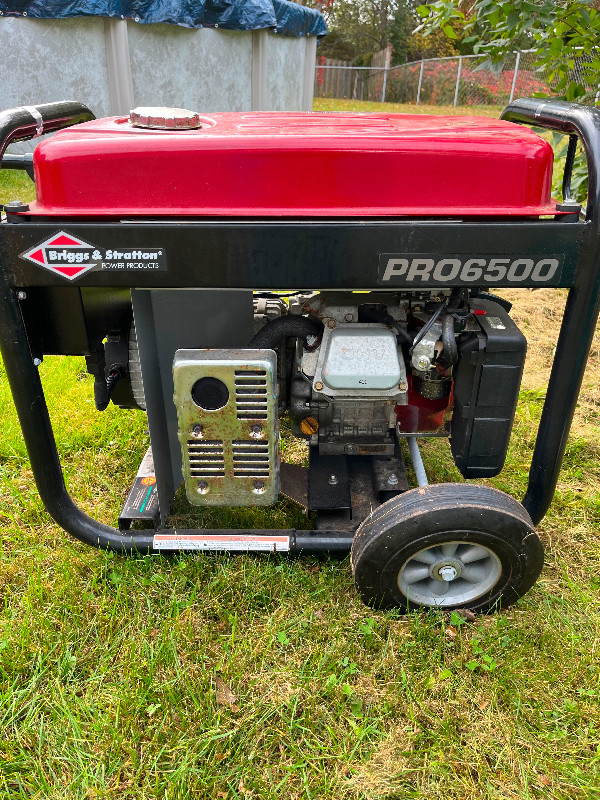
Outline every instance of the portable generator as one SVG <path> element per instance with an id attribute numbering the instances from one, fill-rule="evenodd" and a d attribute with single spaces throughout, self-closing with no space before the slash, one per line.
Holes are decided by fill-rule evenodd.
<path id="1" fill-rule="evenodd" d="M 82 542 L 123 553 L 202 551 L 350 554 L 355 584 L 364 601 L 377 607 L 496 610 L 512 603 L 534 584 L 543 566 L 543 549 L 535 529 L 551 502 L 599 310 L 598 219 L 600 112 L 573 104 L 526 99 L 511 103 L 500 119 L 389 114 L 285 113 L 197 113 L 183 109 L 137 108 L 129 116 L 96 120 L 88 108 L 74 101 L 19 108 L 0 113 L 0 156 L 11 142 L 60 131 L 39 143 L 32 156 L 3 155 L 2 167 L 26 169 L 35 180 L 37 200 L 29 206 L 17 200 L 6 204 L 0 227 L 0 346 L 39 493 L 56 522 Z M 66 490 L 38 370 L 44 356 L 55 354 L 85 356 L 99 411 L 112 404 L 147 413 L 151 445 L 114 529 L 95 521 L 77 507 Z M 495 488 L 471 482 L 429 484 L 417 442 L 424 437 L 447 437 L 451 457 L 465 479 L 488 479 L 502 470 L 515 413 L 527 342 L 510 315 L 510 303 L 493 293 L 500 287 L 566 287 L 570 289 L 532 460 L 527 493 L 522 503 Z M 267 506 L 285 495 L 306 507 L 313 530 L 183 530 L 166 527 L 173 499 L 181 484 L 192 506 Z M 561 199 L 551 199 L 553 152 L 547 140 L 517 122 L 570 136 Z M 584 216 L 569 189 L 577 142 L 586 150 L 590 197 Z M 306 441 L 308 468 L 280 462 L 280 419 L 284 414 L 294 436 Z M 410 488 L 402 454 L 410 454 L 415 477 Z"/>

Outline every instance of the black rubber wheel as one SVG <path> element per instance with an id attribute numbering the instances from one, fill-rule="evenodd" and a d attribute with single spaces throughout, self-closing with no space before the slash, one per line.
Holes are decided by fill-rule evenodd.
<path id="1" fill-rule="evenodd" d="M 358 528 L 352 545 L 351 562 L 356 588 L 364 603 L 380 608 L 397 608 L 403 611 L 419 608 L 465 609 L 487 613 L 506 608 L 529 590 L 540 574 L 544 560 L 543 547 L 525 508 L 510 496 L 496 489 L 473 484 L 434 484 L 409 491 L 382 504 Z"/>

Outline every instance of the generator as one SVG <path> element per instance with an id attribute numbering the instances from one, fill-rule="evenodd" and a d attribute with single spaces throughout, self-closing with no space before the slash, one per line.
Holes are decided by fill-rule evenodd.
<path id="1" fill-rule="evenodd" d="M 1 167 L 26 170 L 35 180 L 36 202 L 8 201 L 0 222 L 0 346 L 37 486 L 47 511 L 66 532 L 87 544 L 125 554 L 169 554 L 187 551 L 348 554 L 360 598 L 377 608 L 495 611 L 509 606 L 534 584 L 543 566 L 543 548 L 535 529 L 551 503 L 599 310 L 598 219 L 600 112 L 560 101 L 519 100 L 508 106 L 501 119 L 392 114 L 290 113 L 202 113 L 176 108 L 136 108 L 127 116 L 97 119 L 86 106 L 71 101 L 11 109 L 0 114 Z M 85 356 L 98 412 L 111 404 L 147 414 L 151 444 L 113 529 L 81 511 L 67 492 L 38 369 L 46 356 Z M 505 287 L 570 289 L 530 468 L 527 493 L 521 502 L 481 481 L 499 475 L 506 457 L 526 353 L 526 341 L 497 290 Z M 173 500 L 182 484 L 191 507 L 272 506 L 284 495 L 306 508 L 313 529 L 177 529 L 167 526 Z M 418 444 L 424 437 L 443 437 L 464 482 L 429 484 Z M 561 198 L 551 198 L 553 153 L 549 143 L 529 126 L 567 134 L 569 145 Z M 569 190 L 577 142 L 583 143 L 589 171 L 589 200 L 584 214 Z M 280 420 L 291 435 L 305 441 L 307 467 L 280 460 Z M 30 156 L 5 155 L 7 145 L 49 133 Z"/>

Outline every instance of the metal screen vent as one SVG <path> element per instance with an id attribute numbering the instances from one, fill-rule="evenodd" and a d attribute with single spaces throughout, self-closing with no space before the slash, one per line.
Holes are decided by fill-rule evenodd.
<path id="1" fill-rule="evenodd" d="M 225 473 L 225 463 L 224 456 L 223 441 L 216 440 L 212 441 L 202 441 L 188 440 L 188 453 L 190 476 L 194 478 L 224 477 Z"/>
<path id="2" fill-rule="evenodd" d="M 237 440 L 232 442 L 234 477 L 251 477 L 268 479 L 270 470 L 269 444 L 266 442 Z"/>
<path id="3" fill-rule="evenodd" d="M 235 370 L 235 387 L 237 418 L 241 420 L 257 420 L 266 419 L 268 410 L 267 381 L 266 370 Z"/>
<path id="4" fill-rule="evenodd" d="M 256 349 L 228 350 L 220 349 L 176 350 L 173 363 L 174 403 L 177 409 L 178 435 L 182 451 L 182 471 L 188 500 L 196 506 L 269 506 L 277 501 L 279 476 L 277 394 L 277 360 L 275 351 Z"/>

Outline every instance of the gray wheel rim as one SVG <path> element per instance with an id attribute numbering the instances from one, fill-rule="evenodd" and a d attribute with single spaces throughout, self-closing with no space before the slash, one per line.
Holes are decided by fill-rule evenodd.
<path id="1" fill-rule="evenodd" d="M 464 541 L 449 541 L 425 548 L 412 555 L 399 570 L 397 581 L 399 589 L 410 602 L 422 605 L 440 607 L 465 605 L 489 593 L 498 581 L 502 572 L 502 565 L 497 555 L 486 546 L 476 543 Z"/>

